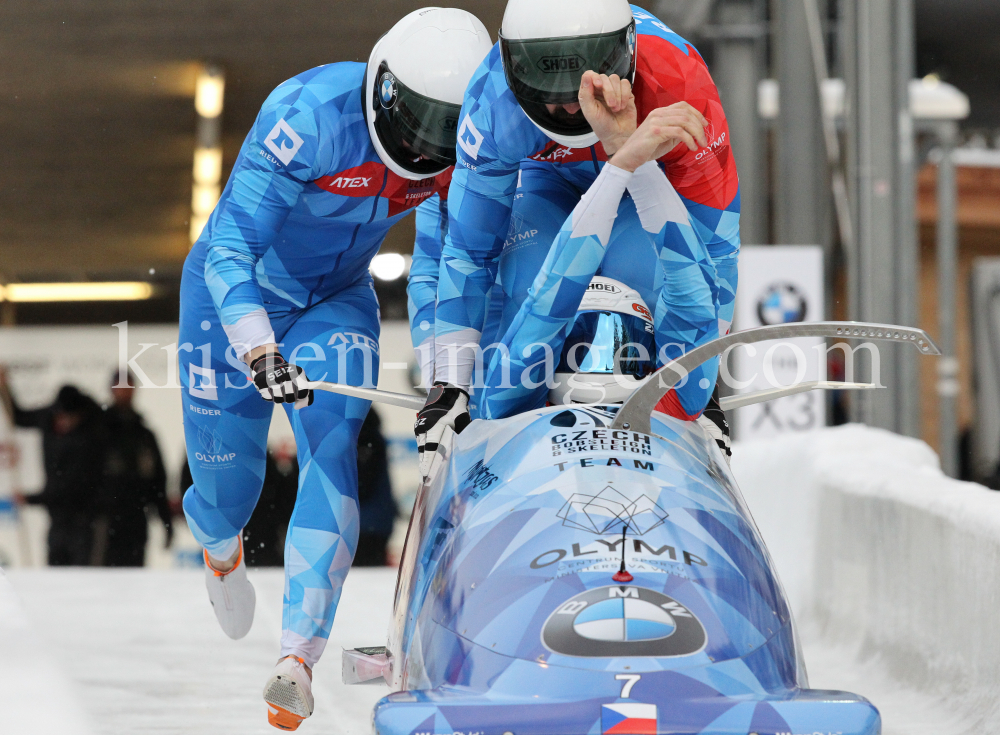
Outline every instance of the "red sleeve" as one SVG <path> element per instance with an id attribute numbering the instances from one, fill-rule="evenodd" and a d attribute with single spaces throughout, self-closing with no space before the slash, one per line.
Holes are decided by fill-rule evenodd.
<path id="1" fill-rule="evenodd" d="M 723 210 L 732 202 L 738 191 L 739 181 L 730 143 L 729 129 L 717 89 L 705 63 L 693 46 L 687 45 L 687 53 L 668 41 L 655 35 L 639 35 L 637 47 L 637 64 L 634 90 L 640 124 L 653 109 L 685 101 L 700 111 L 710 122 L 706 130 L 709 146 L 693 153 L 683 143 L 662 158 L 668 178 L 682 196 L 697 203 Z"/>
<path id="2" fill-rule="evenodd" d="M 676 389 L 672 388 L 667 394 L 662 397 L 655 407 L 654 410 L 685 421 L 695 421 L 701 415 L 701 411 L 694 415 L 688 414 L 680 402 Z"/>
<path id="3" fill-rule="evenodd" d="M 454 167 L 450 167 L 435 178 L 434 193 L 437 193 L 442 201 L 447 201 L 450 184 L 454 171 Z"/>

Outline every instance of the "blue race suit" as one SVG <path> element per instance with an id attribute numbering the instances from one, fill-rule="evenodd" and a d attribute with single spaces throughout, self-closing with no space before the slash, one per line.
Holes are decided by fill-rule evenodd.
<path id="1" fill-rule="evenodd" d="M 187 451 L 194 484 L 184 497 L 184 509 L 194 536 L 211 553 L 230 548 L 254 509 L 263 480 L 267 434 L 274 405 L 259 397 L 241 357 L 252 348 L 275 341 L 289 361 L 300 365 L 310 379 L 374 386 L 378 377 L 379 309 L 368 268 L 388 229 L 426 198 L 446 196 L 450 171 L 430 180 L 410 181 L 395 175 L 382 163 L 371 143 L 363 109 L 364 63 L 336 63 L 307 71 L 281 84 L 266 100 L 245 142 L 219 202 L 186 261 L 181 286 L 180 359 Z M 313 405 L 298 411 L 285 406 L 295 434 L 300 470 L 298 497 L 287 535 L 282 655 L 300 655 L 310 667 L 319 659 L 328 637 L 344 581 L 355 553 L 359 529 L 356 456 L 357 435 L 370 404 L 362 400 L 318 392 Z"/>
<path id="2" fill-rule="evenodd" d="M 435 378 L 467 387 L 473 383 L 474 351 L 462 346 L 482 342 L 486 344 L 503 334 L 505 324 L 487 326 L 487 314 L 502 311 L 508 320 L 521 304 L 505 304 L 499 311 L 490 296 L 499 268 L 506 299 L 513 293 L 506 285 L 513 271 L 538 271 L 558 228 L 599 173 L 606 159 L 602 146 L 573 150 L 552 142 L 524 114 L 506 83 L 499 46 L 494 48 L 474 74 L 467 89 L 458 134 L 458 163 L 449 193 L 448 220 L 440 263 L 436 320 Z M 725 116 L 714 84 L 702 58 L 691 45 L 642 9 L 632 6 L 637 26 L 637 70 L 633 86 L 640 122 L 654 109 L 685 100 L 707 117 L 707 146 L 693 153 L 682 144 L 659 160 L 667 177 L 688 210 L 691 228 L 707 249 L 715 269 L 719 333 L 727 332 L 732 319 L 739 247 L 739 185 Z M 534 197 L 535 204 L 546 198 L 545 206 L 536 206 L 528 196 L 516 201 L 518 180 L 527 174 L 526 158 L 544 165 L 533 169 L 531 187 L 537 191 L 553 190 L 553 196 Z M 508 247 L 532 243 L 540 247 L 525 268 L 502 255 Z M 672 393 L 667 408 L 675 415 L 690 418 L 698 415 L 705 405 L 685 404 Z M 575 198 L 556 191 L 568 188 L 576 192 Z M 677 237 L 681 232 L 675 228 L 667 237 Z M 527 257 L 515 249 L 510 256 Z M 678 253 L 686 246 L 680 242 L 675 249 Z"/>
<path id="3" fill-rule="evenodd" d="M 500 348 L 493 350 L 484 389 L 477 392 L 481 418 L 503 418 L 543 406 L 550 386 L 548 381 L 589 283 L 598 274 L 618 280 L 637 290 L 647 304 L 655 305 L 652 313 L 659 363 L 668 361 L 718 336 L 718 290 L 715 267 L 705 245 L 694 231 L 684 204 L 654 161 L 630 174 L 612 165 L 606 166 L 557 231 L 549 248 L 533 247 L 525 258 L 510 244 L 503 254 L 518 264 L 514 277 L 502 280 L 504 291 L 526 289 L 524 296 L 505 299 L 505 305 L 520 304 L 516 313 L 503 315 Z M 706 405 L 714 387 L 717 359 L 696 367 L 673 392 L 681 407 Z M 529 184 L 531 168 L 524 170 L 518 196 L 530 197 L 542 195 Z M 544 252 L 545 261 L 532 271 L 521 267 L 526 262 L 532 267 L 538 253 Z M 550 196 L 542 196 L 539 209 L 552 202 Z M 632 196 L 622 199 L 627 185 Z"/>
<path id="4" fill-rule="evenodd" d="M 421 370 L 421 384 L 428 389 L 433 381 L 435 323 L 438 280 L 441 252 L 448 224 L 447 197 L 436 194 L 416 207 L 416 235 L 412 260 L 407 287 L 409 320 L 411 328 L 411 338 Z"/>

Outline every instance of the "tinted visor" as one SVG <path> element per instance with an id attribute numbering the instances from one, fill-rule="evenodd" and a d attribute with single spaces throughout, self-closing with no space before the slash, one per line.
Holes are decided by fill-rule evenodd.
<path id="1" fill-rule="evenodd" d="M 560 134 L 582 135 L 592 131 L 581 112 L 569 116 L 563 109 L 550 114 L 545 105 L 577 103 L 580 83 L 583 73 L 590 70 L 609 75 L 616 74 L 622 78 L 632 79 L 635 65 L 635 21 L 616 32 L 581 37 L 520 40 L 510 40 L 499 36 L 505 74 L 508 85 L 526 114 L 544 128 Z"/>
<path id="2" fill-rule="evenodd" d="M 653 326 L 637 316 L 603 311 L 579 312 L 564 344 L 556 373 L 592 373 L 630 375 L 640 379 L 654 371 L 656 356 Z M 616 370 L 616 355 L 618 366 Z"/>
<path id="3" fill-rule="evenodd" d="M 460 105 L 442 102 L 417 93 L 402 84 L 383 62 L 378 71 L 372 102 L 375 113 L 374 127 L 385 150 L 400 166 L 416 174 L 434 175 L 456 162 L 455 151 Z"/>

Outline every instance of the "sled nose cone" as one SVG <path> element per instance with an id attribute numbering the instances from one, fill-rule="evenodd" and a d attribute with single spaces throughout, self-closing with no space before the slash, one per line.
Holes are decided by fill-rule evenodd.
<path id="1" fill-rule="evenodd" d="M 843 735 L 879 735 L 882 727 L 877 708 L 860 696 L 844 692 L 817 690 L 798 690 L 762 698 L 720 697 L 689 699 L 661 697 L 655 703 L 612 697 L 574 701 L 544 701 L 527 693 L 523 697 L 495 696 L 454 688 L 442 687 L 434 690 L 399 692 L 380 700 L 374 711 L 374 730 L 376 735 L 571 735 L 630 733 L 662 733 L 710 732 L 714 735 L 746 735 L 750 733 L 839 733 Z M 566 692 L 574 690 L 568 680 Z"/>

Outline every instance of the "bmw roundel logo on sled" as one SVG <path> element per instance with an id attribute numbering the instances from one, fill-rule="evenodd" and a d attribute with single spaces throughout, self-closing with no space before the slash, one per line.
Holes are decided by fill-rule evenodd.
<path id="1" fill-rule="evenodd" d="M 585 657 L 667 657 L 688 655 L 702 651 L 707 641 L 706 632 L 698 618 L 684 606 L 666 595 L 646 588 L 615 585 L 588 590 L 573 597 L 558 607 L 549 617 L 542 628 L 542 642 L 549 650 L 563 655 Z"/>
<path id="2" fill-rule="evenodd" d="M 385 72 L 381 77 L 379 83 L 379 99 L 383 108 L 390 109 L 394 106 L 397 96 L 397 90 L 395 76 L 390 72 Z"/>

